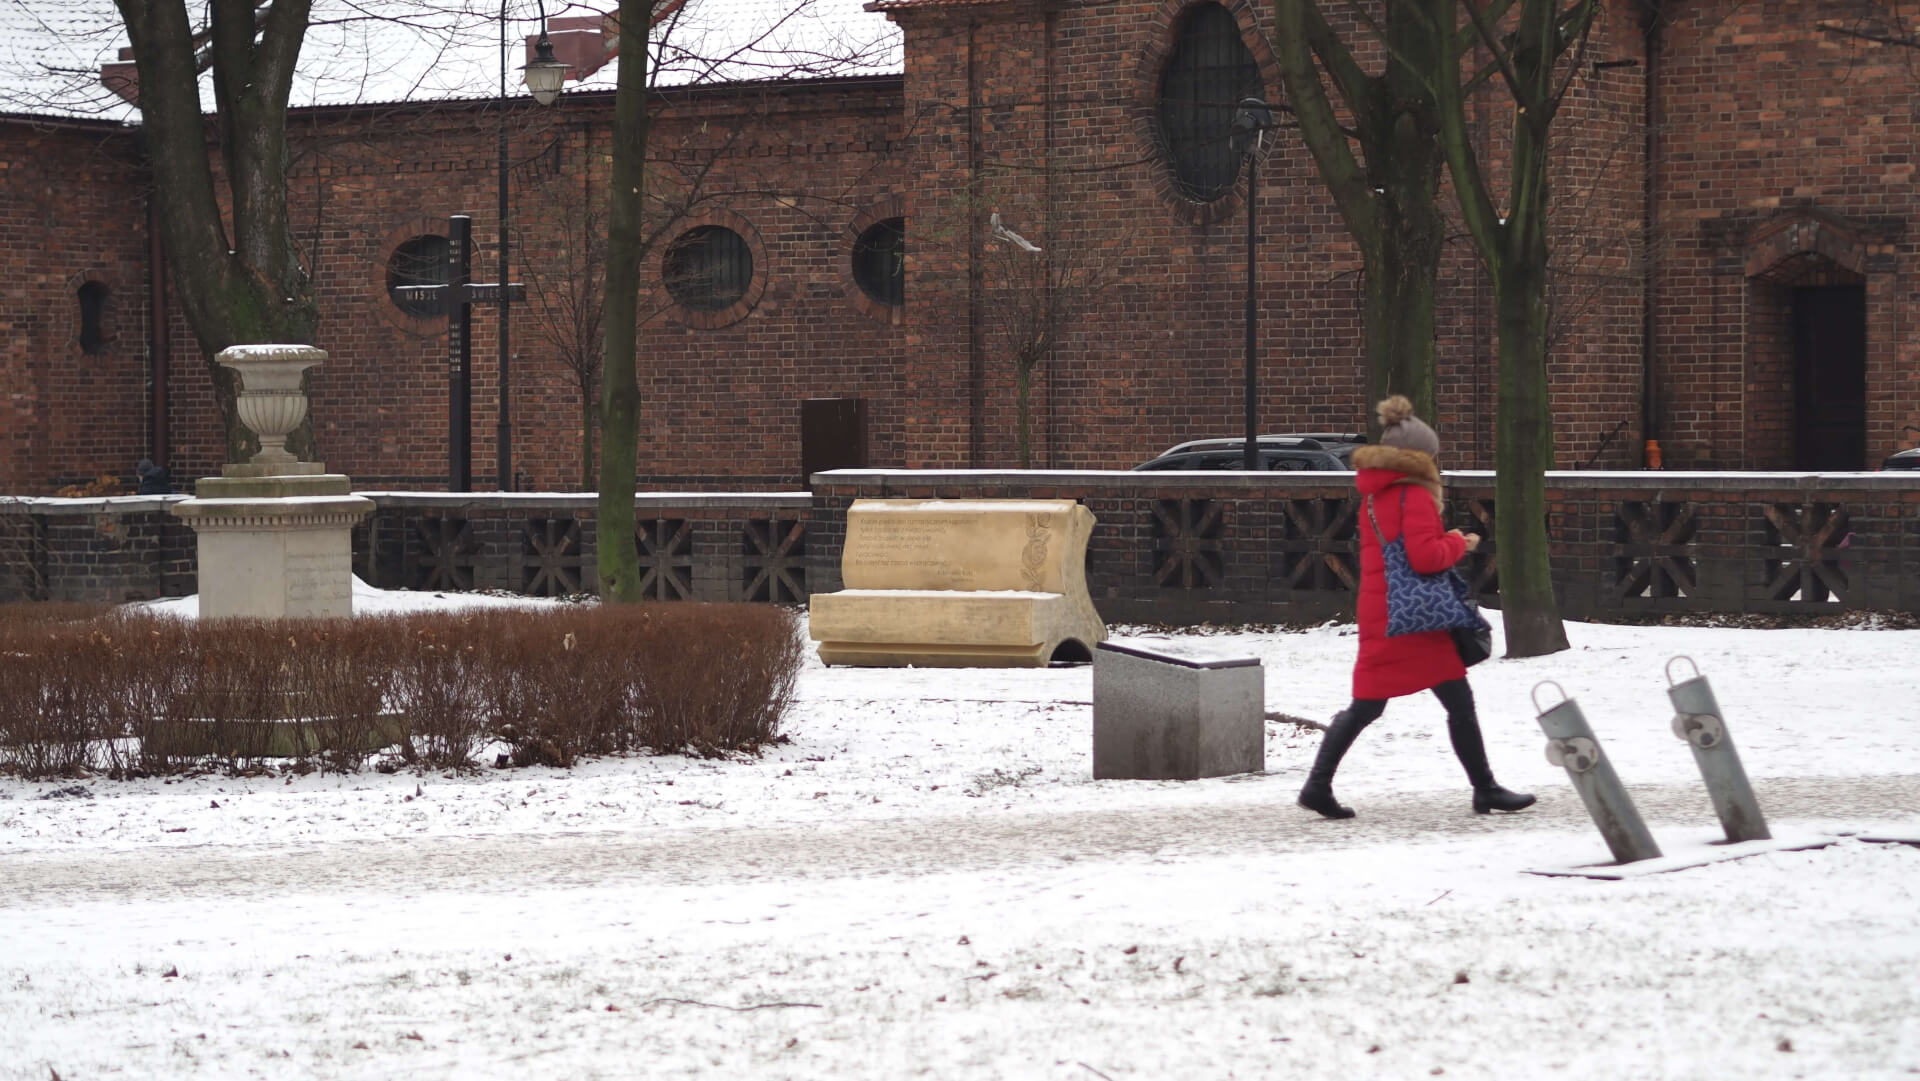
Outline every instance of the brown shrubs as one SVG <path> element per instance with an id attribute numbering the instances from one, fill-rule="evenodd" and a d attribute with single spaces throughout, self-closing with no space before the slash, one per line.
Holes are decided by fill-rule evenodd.
<path id="1" fill-rule="evenodd" d="M 213 765 L 244 773 L 280 759 L 293 769 L 354 770 L 383 747 L 418 769 L 470 769 L 486 743 L 499 742 L 517 764 L 569 765 L 579 757 L 640 750 L 708 755 L 754 751 L 776 737 L 804 651 L 793 613 L 772 606 L 651 604 L 425 614 L 326 621 L 186 621 L 123 610 L 55 614 L 50 606 L 0 606 L 0 769 L 43 778 L 104 769 L 117 776 L 178 772 Z"/>
<path id="2" fill-rule="evenodd" d="M 711 756 L 758 748 L 775 737 L 778 723 L 790 704 L 804 649 L 793 614 L 770 606 L 716 606 L 711 615 L 702 617 L 682 606 L 660 605 L 643 607 L 634 627 L 635 641 L 630 660 L 635 672 L 645 745 Z"/>

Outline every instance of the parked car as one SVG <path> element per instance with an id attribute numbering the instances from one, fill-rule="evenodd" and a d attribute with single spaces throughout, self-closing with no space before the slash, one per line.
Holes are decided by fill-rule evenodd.
<path id="1" fill-rule="evenodd" d="M 1365 435 L 1318 433 L 1309 435 L 1261 435 L 1257 440 L 1263 471 L 1351 471 L 1350 458 L 1354 448 L 1365 443 Z M 1154 459 L 1135 467 L 1135 471 L 1198 470 L 1207 471 L 1230 471 L 1244 469 L 1245 437 L 1222 437 L 1193 440 L 1170 447 Z"/>
<path id="2" fill-rule="evenodd" d="M 1920 470 L 1920 448 L 1911 448 L 1893 453 L 1884 460 L 1880 468 L 1884 470 Z"/>

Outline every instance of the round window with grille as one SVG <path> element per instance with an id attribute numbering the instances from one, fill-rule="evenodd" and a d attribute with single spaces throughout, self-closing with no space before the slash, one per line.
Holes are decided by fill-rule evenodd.
<path id="1" fill-rule="evenodd" d="M 1183 197 L 1208 203 L 1228 194 L 1235 186 L 1242 161 L 1231 145 L 1231 128 L 1239 100 L 1263 94 L 1261 72 L 1234 16 L 1219 3 L 1206 2 L 1187 8 L 1161 77 L 1156 113 L 1160 141 Z"/>
<path id="2" fill-rule="evenodd" d="M 662 267 L 664 283 L 671 296 L 685 308 L 699 312 L 717 312 L 732 306 L 746 295 L 753 279 L 753 254 L 747 242 L 738 232 L 719 225 L 703 225 L 681 234 L 666 250 Z"/>
<path id="3" fill-rule="evenodd" d="M 449 242 L 448 237 L 430 234 L 412 237 L 397 246 L 388 261 L 387 285 L 389 297 L 397 308 L 408 315 L 425 318 L 444 313 L 444 303 L 440 300 L 407 299 L 397 292 L 400 288 L 409 286 L 446 285 L 449 281 Z"/>
<path id="4" fill-rule="evenodd" d="M 865 295 L 877 302 L 892 307 L 902 307 L 904 300 L 905 218 L 894 217 L 876 223 L 865 229 L 856 240 L 852 252 L 852 268 L 855 281 Z"/>

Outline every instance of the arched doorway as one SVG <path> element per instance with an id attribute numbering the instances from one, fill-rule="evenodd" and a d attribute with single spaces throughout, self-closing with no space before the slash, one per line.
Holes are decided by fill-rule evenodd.
<path id="1" fill-rule="evenodd" d="M 1885 394 L 1885 371 L 1877 392 L 1873 353 L 1885 349 L 1874 333 L 1888 334 L 1885 269 L 1868 254 L 1879 236 L 1872 226 L 1811 206 L 1786 208 L 1750 227 L 1745 238 L 1746 309 L 1740 425 L 1744 467 L 1770 470 L 1849 471 L 1868 468 L 1873 393 Z"/>
<path id="2" fill-rule="evenodd" d="M 1793 369 L 1793 468 L 1800 470 L 1838 471 L 1862 469 L 1866 455 L 1866 292 L 1863 284 L 1799 286 L 1791 290 Z"/>

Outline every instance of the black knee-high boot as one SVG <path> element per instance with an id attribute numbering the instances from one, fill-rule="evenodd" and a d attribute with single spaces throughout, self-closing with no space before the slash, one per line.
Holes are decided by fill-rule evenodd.
<path id="1" fill-rule="evenodd" d="M 1297 798 L 1299 805 L 1329 818 L 1341 819 L 1353 817 L 1355 812 L 1350 808 L 1338 803 L 1332 792 L 1331 781 L 1342 759 L 1361 731 L 1382 713 L 1385 702 L 1370 700 L 1355 700 L 1352 705 L 1335 716 L 1326 731 L 1307 779 Z"/>
<path id="2" fill-rule="evenodd" d="M 1532 805 L 1535 801 L 1533 794 L 1512 792 L 1497 784 L 1491 771 L 1470 687 L 1464 678 L 1437 686 L 1434 691 L 1448 711 L 1448 732 L 1455 754 L 1468 776 L 1474 792 L 1472 806 L 1476 813 L 1485 814 L 1494 810 L 1517 811 Z"/>

